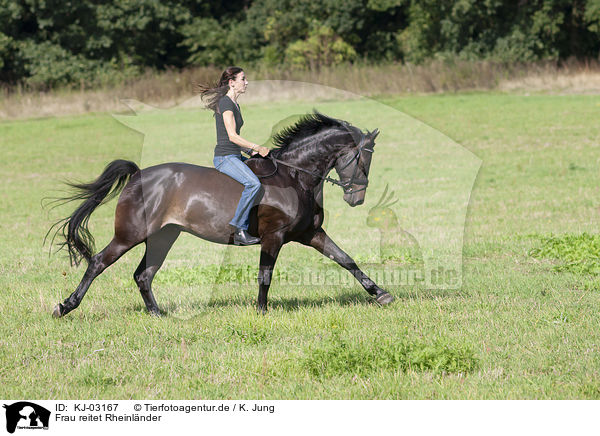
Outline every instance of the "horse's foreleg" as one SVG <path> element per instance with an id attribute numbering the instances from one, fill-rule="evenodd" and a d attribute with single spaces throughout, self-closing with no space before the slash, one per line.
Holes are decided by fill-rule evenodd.
<path id="1" fill-rule="evenodd" d="M 336 245 L 329 237 L 323 229 L 318 229 L 311 237 L 304 241 L 299 241 L 304 244 L 311 246 L 327 257 L 333 260 L 350 272 L 369 294 L 375 297 L 376 301 L 383 305 L 388 304 L 394 301 L 394 297 L 382 289 L 365 274 L 357 265 L 352 258 Z"/>
<path id="2" fill-rule="evenodd" d="M 272 236 L 263 236 L 261 240 L 261 251 L 258 281 L 259 286 L 258 303 L 258 309 L 259 313 L 266 313 L 267 309 L 267 297 L 269 288 L 271 283 L 272 275 L 275 263 L 280 250 L 283 244 L 283 240 L 281 238 Z"/>
<path id="3" fill-rule="evenodd" d="M 170 249 L 180 234 L 179 228 L 172 226 L 168 226 L 148 238 L 146 242 L 146 250 L 144 256 L 134 274 L 134 279 L 140 291 L 141 295 L 148 310 L 153 315 L 160 315 L 160 311 L 152 292 L 151 286 L 153 278 L 162 265 Z"/>
<path id="4" fill-rule="evenodd" d="M 126 252 L 132 247 L 132 245 L 122 243 L 114 238 L 102 251 L 92 257 L 89 263 L 86 271 L 80 283 L 76 289 L 62 304 L 60 303 L 56 306 L 53 312 L 53 317 L 61 317 L 78 307 L 94 279 L 100 274 L 109 266 L 115 262 Z"/>

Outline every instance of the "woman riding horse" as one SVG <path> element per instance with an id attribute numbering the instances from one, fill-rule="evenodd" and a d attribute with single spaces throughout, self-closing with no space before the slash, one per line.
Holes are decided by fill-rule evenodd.
<path id="1" fill-rule="evenodd" d="M 240 108 L 237 102 L 239 96 L 245 92 L 248 84 L 244 71 L 238 67 L 229 67 L 223 72 L 219 81 L 214 87 L 199 85 L 202 99 L 207 101 L 206 107 L 214 111 L 216 123 L 217 144 L 214 151 L 214 165 L 217 170 L 231 177 L 242 184 L 244 188 L 233 219 L 229 224 L 235 227 L 234 240 L 234 245 L 252 245 L 260 242 L 259 238 L 251 236 L 247 233 L 249 221 L 249 213 L 260 190 L 261 185 L 259 180 L 256 176 L 246 165 L 240 151 L 248 149 L 265 157 L 269 152 L 268 148 L 253 143 L 240 136 L 240 130 L 244 123 Z"/>
<path id="2" fill-rule="evenodd" d="M 71 184 L 77 191 L 65 201 L 78 200 L 83 202 L 73 213 L 53 226 L 65 237 L 62 245 L 67 248 L 72 261 L 77 264 L 83 257 L 88 263 L 84 276 L 74 292 L 54 309 L 53 315 L 60 318 L 78 307 L 94 279 L 132 248 L 141 243 L 146 244 L 146 251 L 133 276 L 149 312 L 158 315 L 160 311 L 154 297 L 151 285 L 156 272 L 160 269 L 171 247 L 182 231 L 216 243 L 233 244 L 229 223 L 238 204 L 243 188 L 238 182 L 214 169 L 183 163 L 166 163 L 143 169 L 131 161 L 117 160 L 110 163 L 99 177 L 90 183 Z M 265 312 L 267 308 L 267 297 L 275 264 L 282 245 L 294 241 L 312 247 L 350 272 L 368 293 L 380 304 L 389 304 L 395 299 L 375 283 L 358 267 L 354 260 L 333 242 L 322 227 L 324 216 L 322 197 L 323 181 L 329 181 L 343 188 L 343 198 L 351 206 L 363 204 L 377 131 L 365 133 L 348 123 L 315 112 L 304 117 L 294 125 L 278 133 L 273 140 L 277 148 L 270 153 L 270 159 L 254 158 L 248 160 L 248 165 L 256 174 L 268 174 L 261 179 L 264 192 L 257 207 L 252 207 L 249 232 L 260 237 L 261 246 L 258 279 L 258 311 Z M 114 237 L 104 249 L 94 255 L 94 240 L 87 226 L 91 215 L 98 206 L 120 193 L 115 213 Z M 340 180 L 331 179 L 326 175 L 335 168 Z"/>

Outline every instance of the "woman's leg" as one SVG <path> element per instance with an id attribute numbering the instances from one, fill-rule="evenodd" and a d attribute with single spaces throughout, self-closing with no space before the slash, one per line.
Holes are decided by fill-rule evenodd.
<path id="1" fill-rule="evenodd" d="M 215 165 L 217 170 L 231 177 L 244 185 L 244 189 L 237 207 L 234 217 L 230 223 L 231 225 L 244 230 L 248 230 L 250 208 L 251 209 L 254 203 L 254 200 L 261 187 L 260 181 L 247 165 L 241 161 L 240 157 L 236 155 L 225 156 L 221 159 L 215 158 Z"/>

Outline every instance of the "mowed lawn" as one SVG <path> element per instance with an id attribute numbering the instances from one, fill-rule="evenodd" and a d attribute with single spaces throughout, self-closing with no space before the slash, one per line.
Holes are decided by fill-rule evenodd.
<path id="1" fill-rule="evenodd" d="M 52 307 L 76 289 L 85 267 L 71 268 L 64 251 L 51 256 L 43 238 L 52 223 L 72 212 L 77 204 L 42 209 L 42 198 L 61 196 L 62 180 L 87 181 L 97 177 L 109 161 L 124 157 L 144 166 L 165 161 L 184 161 L 210 166 L 215 129 L 210 114 L 194 108 L 157 111 L 119 119 L 139 131 L 133 130 L 108 114 L 1 122 L 0 283 L 0 398 L 187 399 L 248 398 L 267 399 L 600 399 L 600 276 L 599 260 L 600 184 L 600 96 L 475 94 L 381 98 L 378 103 L 355 100 L 244 105 L 244 137 L 266 143 L 273 126 L 286 117 L 316 108 L 366 129 L 380 128 L 365 205 L 353 209 L 343 202 L 339 188 L 326 186 L 327 232 L 366 269 L 409 269 L 419 261 L 383 253 L 411 219 L 410 199 L 426 195 L 427 180 L 416 180 L 411 151 L 427 148 L 429 139 L 463 147 L 482 161 L 474 183 L 464 225 L 462 288 L 429 290 L 420 282 L 383 285 L 398 300 L 388 307 L 378 307 L 347 273 L 313 250 L 290 243 L 282 251 L 276 267 L 280 274 L 269 291 L 270 312 L 264 317 L 255 312 L 259 247 L 225 248 L 182 234 L 155 280 L 154 292 L 164 317 L 149 317 L 132 277 L 144 251 L 140 245 L 95 280 L 80 307 L 61 320 L 51 318 Z M 90 226 L 99 250 L 111 239 L 115 201 L 94 212 Z M 372 223 L 374 210 L 387 185 L 397 203 L 389 206 L 399 223 L 386 233 Z M 313 271 L 324 271 L 327 281 L 313 277 Z M 427 175 L 426 162 L 416 165 Z M 388 121 L 393 114 L 399 124 Z"/>

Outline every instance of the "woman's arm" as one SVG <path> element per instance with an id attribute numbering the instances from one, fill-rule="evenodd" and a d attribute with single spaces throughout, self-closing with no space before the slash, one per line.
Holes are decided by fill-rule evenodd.
<path id="1" fill-rule="evenodd" d="M 264 157 L 269 153 L 269 149 L 265 147 L 258 145 L 246 140 L 236 133 L 236 127 L 234 115 L 232 111 L 228 110 L 222 113 L 225 127 L 230 141 L 237 145 L 241 147 L 248 148 L 257 152 Z"/>

